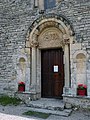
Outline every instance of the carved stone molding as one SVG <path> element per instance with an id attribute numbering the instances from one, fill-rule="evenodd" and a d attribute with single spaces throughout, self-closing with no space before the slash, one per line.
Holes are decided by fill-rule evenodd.
<path id="1" fill-rule="evenodd" d="M 62 33 L 60 30 L 54 27 L 49 27 L 51 28 L 47 28 L 43 31 L 42 32 L 39 36 L 38 39 L 39 44 L 39 48 L 49 48 L 62 47 L 63 34 Z"/>
<path id="2" fill-rule="evenodd" d="M 54 41 L 59 40 L 59 37 L 57 33 L 55 32 L 48 32 L 44 34 L 43 37 L 44 42 L 45 41 L 49 41 L 54 40 Z"/>
<path id="3" fill-rule="evenodd" d="M 46 22 L 44 21 L 48 21 L 50 26 L 51 23 L 51 25 L 55 26 L 58 26 L 56 24 L 58 24 L 59 27 L 60 24 L 63 28 L 63 25 L 61 24 L 62 21 L 64 25 L 68 28 L 69 27 L 68 31 L 69 30 L 72 31 L 71 35 L 74 35 L 74 31 L 72 26 L 70 22 L 66 17 L 61 14 L 57 14 L 59 15 L 52 13 L 54 14 L 50 13 L 51 14 L 44 14 L 40 16 L 33 22 L 29 28 L 29 33 L 34 29 L 37 24 L 38 24 L 38 26 L 39 30 L 42 23 L 43 20 L 44 22 L 43 21 L 44 27 L 45 29 L 45 25 L 47 27 L 48 26 Z M 58 0 L 56 1 L 60 1 L 62 0 Z M 60 20 L 61 22 L 59 22 Z M 42 1 L 43 0 L 41 0 L 41 1 Z M 40 23 L 41 23 L 41 24 L 40 25 Z M 45 24 L 44 25 L 44 23 L 45 23 Z M 52 24 L 52 23 L 53 23 L 54 24 Z M 43 27 L 42 26 L 42 28 L 43 28 Z"/>
<path id="4" fill-rule="evenodd" d="M 48 48 L 55 47 L 64 46 L 66 44 L 70 44 L 70 35 L 69 33 L 70 29 L 64 24 L 64 22 L 55 18 L 47 18 L 49 19 L 45 19 L 41 21 L 40 22 L 40 23 L 35 26 L 30 34 L 29 39 L 30 43 L 30 47 L 38 47 L 39 45 L 39 48 L 44 48 L 42 47 Z M 41 33 L 42 34 L 43 32 L 47 32 L 43 34 L 43 38 L 42 37 Z M 48 29 L 52 29 L 48 31 L 49 32 L 45 31 Z M 54 46 L 49 45 L 51 44 Z M 39 36 L 40 36 L 41 36 L 40 38 Z"/>
<path id="5" fill-rule="evenodd" d="M 63 42 L 64 46 L 65 44 L 69 44 L 70 42 L 70 40 L 68 39 L 64 39 Z"/>
<path id="6" fill-rule="evenodd" d="M 38 47 L 39 45 L 38 41 L 31 41 L 30 44 L 31 47 Z"/>
<path id="7" fill-rule="evenodd" d="M 66 44 L 70 44 L 70 40 L 67 34 L 64 34 L 63 37 L 63 44 L 65 45 Z"/>

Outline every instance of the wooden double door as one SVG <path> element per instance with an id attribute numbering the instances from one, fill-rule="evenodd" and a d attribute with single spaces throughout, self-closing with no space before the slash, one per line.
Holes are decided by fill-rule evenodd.
<path id="1" fill-rule="evenodd" d="M 47 98 L 60 98 L 62 97 L 64 82 L 64 71 L 63 56 L 63 52 L 62 48 L 58 49 L 54 49 L 42 50 L 41 53 L 41 96 Z"/>

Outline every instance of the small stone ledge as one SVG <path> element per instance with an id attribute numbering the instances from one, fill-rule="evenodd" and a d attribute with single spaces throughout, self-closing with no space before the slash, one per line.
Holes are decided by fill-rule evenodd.
<path id="1" fill-rule="evenodd" d="M 27 92 L 29 91 L 22 92 L 18 92 L 20 91 L 16 92 L 16 93 L 21 94 L 38 94 L 35 92 Z"/>
<path id="2" fill-rule="evenodd" d="M 38 92 L 39 93 L 35 92 L 30 92 L 27 91 L 23 92 L 16 92 L 15 95 L 16 97 L 21 99 L 22 100 L 26 103 L 30 102 L 30 101 L 39 99 L 40 97 L 40 93 Z"/>
<path id="3" fill-rule="evenodd" d="M 90 108 L 90 96 L 75 96 L 67 95 L 63 95 L 63 100 L 67 106 L 67 104 L 71 104 L 72 107 L 79 106 L 77 107 L 84 108 Z"/>
<path id="4" fill-rule="evenodd" d="M 76 98 L 89 99 L 90 99 L 90 96 L 82 96 L 70 95 L 64 95 L 64 94 L 61 96 L 65 97 Z"/>

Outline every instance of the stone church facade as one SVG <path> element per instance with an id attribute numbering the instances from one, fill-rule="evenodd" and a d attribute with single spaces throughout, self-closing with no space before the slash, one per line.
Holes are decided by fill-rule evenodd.
<path id="1" fill-rule="evenodd" d="M 73 104 L 75 103 L 83 105 L 83 103 L 86 103 L 86 106 L 90 104 L 90 1 L 88 0 L 29 0 L 1 0 L 0 3 L 0 63 L 0 94 L 8 94 L 13 95 L 17 94 L 20 96 L 25 96 L 24 99 L 39 99 L 43 97 L 57 98 L 62 97 L 65 102 L 69 102 Z M 77 86 L 80 84 L 87 85 L 87 95 L 81 97 L 77 95 Z M 22 93 L 18 92 L 18 83 L 22 81 L 25 83 L 25 92 Z"/>

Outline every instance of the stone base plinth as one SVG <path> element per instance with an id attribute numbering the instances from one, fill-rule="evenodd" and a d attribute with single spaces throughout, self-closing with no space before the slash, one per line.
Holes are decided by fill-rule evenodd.
<path id="1" fill-rule="evenodd" d="M 75 106 L 77 107 L 84 108 L 89 108 L 90 110 L 90 97 L 86 96 L 64 96 L 63 94 L 63 101 L 66 103 L 71 104 L 72 107 L 76 107 Z"/>
<path id="2" fill-rule="evenodd" d="M 21 99 L 22 100 L 26 103 L 30 102 L 30 101 L 39 99 L 41 97 L 40 94 L 41 93 L 31 92 L 16 92 L 15 95 L 16 97 Z"/>

